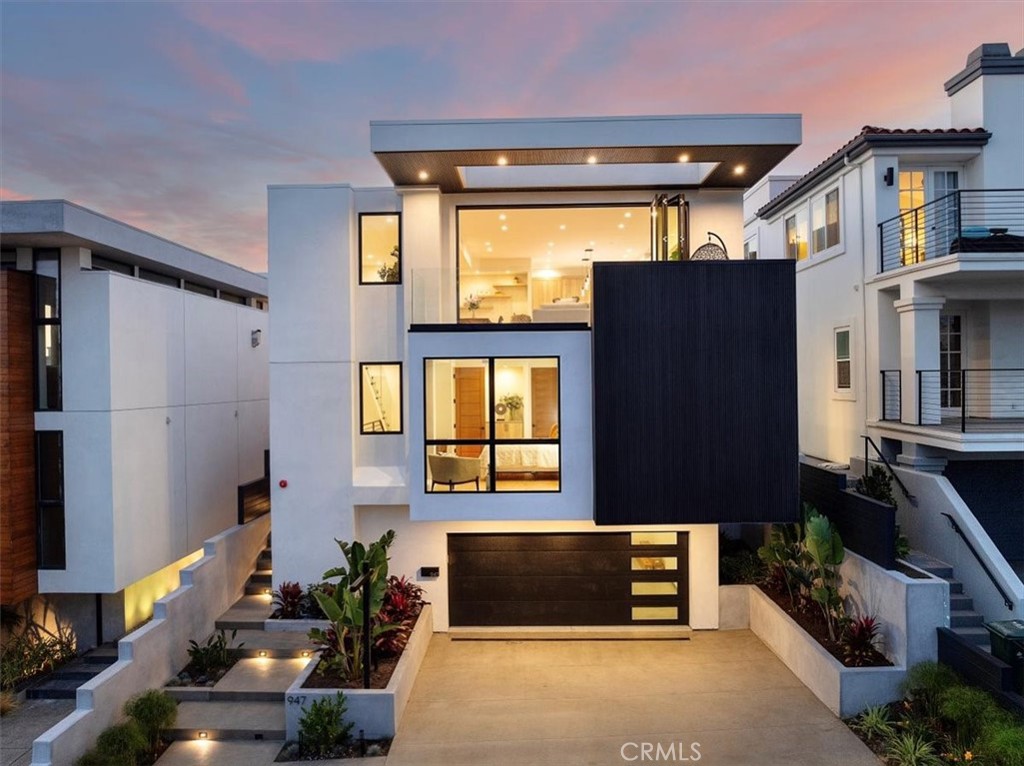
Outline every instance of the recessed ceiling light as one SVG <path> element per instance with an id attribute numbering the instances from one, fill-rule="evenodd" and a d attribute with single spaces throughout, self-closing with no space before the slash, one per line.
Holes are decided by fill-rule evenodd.
<path id="1" fill-rule="evenodd" d="M 497 164 L 500 166 L 504 166 L 508 164 L 508 159 L 504 156 L 499 156 L 497 160 Z"/>
<path id="2" fill-rule="evenodd" d="M 385 220 L 389 224 L 393 222 L 393 218 L 391 216 L 387 216 Z"/>
<path id="3" fill-rule="evenodd" d="M 491 242 L 489 241 L 485 241 L 484 243 L 485 247 L 489 247 L 491 246 Z"/>
<path id="4" fill-rule="evenodd" d="M 566 225 L 564 224 L 560 224 L 559 227 L 560 230 L 566 230 Z"/>
<path id="5" fill-rule="evenodd" d="M 733 171 L 735 175 L 740 175 L 744 174 L 745 170 L 745 166 L 741 164 L 735 166 Z"/>
<path id="6" fill-rule="evenodd" d="M 502 213 L 501 212 L 498 216 L 498 219 L 502 221 L 506 220 L 506 214 Z"/>
<path id="7" fill-rule="evenodd" d="M 619 223 L 618 226 L 619 229 L 623 229 L 625 228 L 625 224 L 623 223 Z"/>
<path id="8" fill-rule="evenodd" d="M 508 226 L 503 224 L 500 228 L 502 232 L 507 231 L 508 231 Z"/>
<path id="9" fill-rule="evenodd" d="M 688 154 L 687 153 L 683 153 L 678 156 L 678 162 L 682 163 L 686 163 L 689 162 L 690 158 Z"/>
<path id="10" fill-rule="evenodd" d="M 554 247 L 554 243 L 553 241 L 549 241 L 547 244 L 549 248 Z"/>
<path id="11" fill-rule="evenodd" d="M 589 155 L 587 159 L 587 163 L 590 164 L 596 164 L 597 162 L 597 157 L 594 155 Z"/>
<path id="12" fill-rule="evenodd" d="M 627 211 L 627 212 L 624 213 L 624 217 L 626 218 L 630 218 L 632 217 L 632 213 Z"/>
<path id="13" fill-rule="evenodd" d="M 589 240 L 589 245 L 592 247 L 596 244 L 595 241 L 591 240 L 590 242 Z"/>
<path id="14" fill-rule="evenodd" d="M 550 256 L 552 255 L 552 251 L 550 250 L 548 250 L 547 253 L 548 256 Z"/>
<path id="15" fill-rule="evenodd" d="M 421 181 L 424 181 L 429 179 L 429 173 L 424 170 L 420 170 L 418 176 Z"/>

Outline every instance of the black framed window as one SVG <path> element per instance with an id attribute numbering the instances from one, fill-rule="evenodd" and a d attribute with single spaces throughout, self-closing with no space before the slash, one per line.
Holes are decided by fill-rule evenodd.
<path id="1" fill-rule="evenodd" d="M 59 431 L 37 431 L 36 436 L 36 488 L 37 510 L 37 565 L 39 569 L 66 569 L 66 564 L 64 489 L 63 444 L 63 433 Z"/>
<path id="2" fill-rule="evenodd" d="M 130 264 L 97 255 L 93 253 L 91 260 L 93 270 L 103 270 L 118 273 L 129 276 L 134 276 L 134 267 Z"/>
<path id="3" fill-rule="evenodd" d="M 36 410 L 62 410 L 62 397 L 60 291 L 60 250 L 37 250 L 34 254 L 34 286 L 33 307 L 35 330 L 34 356 L 35 360 L 35 400 Z"/>
<path id="4" fill-rule="evenodd" d="M 140 268 L 138 272 L 138 278 L 147 281 L 175 288 L 180 288 L 180 280 L 176 277 L 171 276 L 163 273 L 144 268 Z"/>
<path id="5" fill-rule="evenodd" d="M 359 364 L 360 388 L 360 434 L 401 434 L 403 430 L 402 405 L 403 397 L 401 362 L 365 362 Z"/>
<path id="6" fill-rule="evenodd" d="M 363 213 L 359 215 L 359 285 L 384 284 L 401 284 L 401 217 L 400 213 Z"/>
<path id="7" fill-rule="evenodd" d="M 209 297 L 217 297 L 217 291 L 215 288 L 186 280 L 183 284 L 184 290 Z"/>
<path id="8" fill-rule="evenodd" d="M 246 305 L 247 299 L 243 296 L 226 291 L 220 289 L 218 297 L 223 300 L 242 305 Z"/>
<path id="9" fill-rule="evenodd" d="M 559 492 L 561 488 L 559 357 L 493 358 L 424 359 L 425 471 L 427 492 Z"/>

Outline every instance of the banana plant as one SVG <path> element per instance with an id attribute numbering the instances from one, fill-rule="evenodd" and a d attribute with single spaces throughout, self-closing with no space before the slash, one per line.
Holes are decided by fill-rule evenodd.
<path id="1" fill-rule="evenodd" d="M 845 550 L 840 536 L 827 517 L 815 513 L 808 516 L 805 522 L 805 536 L 804 547 L 813 565 L 813 580 L 810 590 L 811 599 L 820 606 L 827 624 L 831 641 L 836 639 L 835 625 L 841 614 L 842 604 L 838 589 L 838 568 L 845 558 Z"/>
<path id="2" fill-rule="evenodd" d="M 370 596 L 371 640 L 388 631 L 398 629 L 398 625 L 380 624 L 377 619 L 383 605 L 388 575 L 388 550 L 395 539 L 395 532 L 391 529 L 368 547 L 359 542 L 336 541 L 344 557 L 347 566 L 335 567 L 324 573 L 323 580 L 339 579 L 332 595 L 313 590 L 313 595 L 331 626 L 330 630 L 311 629 L 308 637 L 320 647 L 321 654 L 347 678 L 352 679 L 361 676 L 364 662 L 368 659 L 363 657 L 363 631 L 364 617 L 363 588 L 352 591 L 351 586 L 362 574 L 365 568 L 370 581 Z"/>

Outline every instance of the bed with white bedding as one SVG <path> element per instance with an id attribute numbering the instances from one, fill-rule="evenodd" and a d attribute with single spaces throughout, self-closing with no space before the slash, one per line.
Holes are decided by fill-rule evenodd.
<path id="1" fill-rule="evenodd" d="M 506 478 L 511 474 L 556 474 L 559 469 L 559 444 L 501 444 L 496 446 L 497 474 L 499 478 Z M 484 450 L 484 460 L 488 451 Z"/>

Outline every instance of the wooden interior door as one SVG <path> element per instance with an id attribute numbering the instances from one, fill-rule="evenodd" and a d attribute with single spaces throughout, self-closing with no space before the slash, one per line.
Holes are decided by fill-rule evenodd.
<path id="1" fill-rule="evenodd" d="M 531 368 L 532 434 L 533 438 L 551 438 L 553 426 L 558 423 L 558 368 Z"/>
<path id="2" fill-rule="evenodd" d="M 487 421 L 485 407 L 486 398 L 485 383 L 485 370 L 481 367 L 456 367 L 455 372 L 455 435 L 457 439 L 486 439 L 486 427 Z M 478 457 L 483 449 L 483 445 L 462 445 L 456 447 L 456 454 L 465 457 Z"/>

